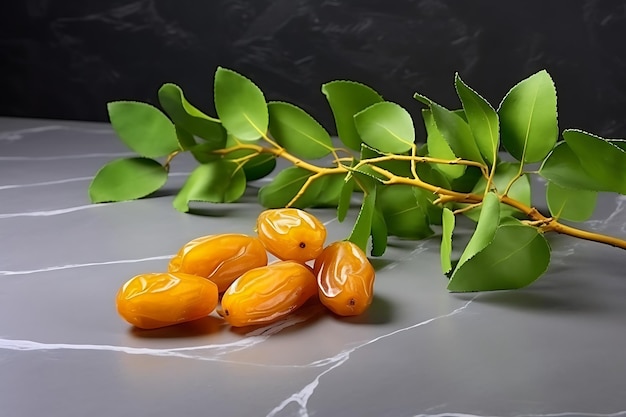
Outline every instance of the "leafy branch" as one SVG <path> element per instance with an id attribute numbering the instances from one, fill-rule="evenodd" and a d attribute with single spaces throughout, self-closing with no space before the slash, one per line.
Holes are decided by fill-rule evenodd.
<path id="1" fill-rule="evenodd" d="M 278 157 L 292 164 L 259 189 L 258 198 L 263 207 L 335 207 L 340 221 L 344 220 L 354 196 L 360 195 L 361 207 L 348 239 L 377 257 L 384 254 L 389 236 L 418 240 L 433 236 L 440 227 L 442 272 L 449 278 L 449 291 L 477 291 L 520 288 L 528 285 L 544 273 L 550 261 L 550 247 L 544 235 L 554 232 L 626 249 L 626 240 L 587 231 L 568 223 L 586 221 L 593 213 L 599 191 L 626 194 L 626 141 L 605 139 L 576 129 L 563 130 L 559 141 L 556 87 L 546 70 L 533 74 L 510 89 L 496 109 L 456 75 L 455 86 L 462 107 L 452 111 L 417 93 L 413 96 L 422 104 L 421 115 L 427 134 L 424 144 L 416 140 L 413 117 L 402 106 L 385 100 L 370 87 L 351 81 L 333 81 L 321 86 L 332 111 L 340 145 L 312 116 L 293 104 L 266 100 L 262 92 L 251 80 L 231 70 L 219 67 L 215 73 L 214 100 L 217 117 L 208 116 L 186 100 L 179 86 L 165 83 L 158 92 L 162 111 L 146 103 L 127 101 L 111 102 L 108 106 L 110 121 L 117 134 L 139 156 L 108 162 L 96 175 L 88 191 L 93 202 L 121 201 L 147 197 L 165 184 L 172 160 L 184 153 L 191 153 L 199 163 L 172 202 L 177 211 L 188 212 L 192 202 L 224 203 L 238 201 L 249 183 L 274 173 Z M 475 229 L 467 245 L 453 252 L 456 218 L 463 215 L 475 221 Z M 543 177 L 549 213 L 544 214 L 531 205 L 530 175 Z M 539 169 L 527 171 L 528 164 L 539 164 Z M 503 149 L 514 162 L 503 161 Z"/>

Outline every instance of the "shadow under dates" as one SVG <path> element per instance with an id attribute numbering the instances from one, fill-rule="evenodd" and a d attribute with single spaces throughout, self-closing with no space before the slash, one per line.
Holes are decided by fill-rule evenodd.
<path id="1" fill-rule="evenodd" d="M 388 300 L 375 294 L 372 304 L 362 315 L 347 317 L 342 317 L 334 314 L 321 304 L 318 299 L 312 299 L 295 312 L 276 322 L 240 327 L 229 326 L 222 318 L 212 315 L 197 320 L 155 329 L 142 329 L 131 326 L 129 332 L 135 337 L 149 339 L 161 339 L 199 337 L 217 334 L 225 330 L 241 336 L 262 335 L 268 332 L 276 336 L 289 334 L 300 331 L 305 327 L 311 326 L 325 316 L 339 321 L 357 325 L 377 325 L 389 323 L 393 318 L 393 304 Z M 281 327 L 285 322 L 294 323 L 284 327 L 280 332 L 276 332 L 276 327 Z"/>
<path id="2" fill-rule="evenodd" d="M 395 262 L 395 261 L 390 259 L 376 258 L 369 258 L 369 260 L 375 271 L 378 271 Z"/>
<path id="3" fill-rule="evenodd" d="M 216 334 L 222 331 L 227 327 L 223 319 L 213 316 L 208 316 L 197 320 L 150 330 L 140 329 L 136 327 L 131 327 L 130 332 L 133 336 L 141 338 L 150 338 L 157 339 L 197 337 L 205 336 L 211 334 Z"/>
<path id="4" fill-rule="evenodd" d="M 375 294 L 371 305 L 363 314 L 356 316 L 340 317 L 329 312 L 327 313 L 332 315 L 337 319 L 344 322 L 352 324 L 360 324 L 379 325 L 388 323 L 392 321 L 394 316 L 393 305 L 388 299 L 379 296 Z"/>

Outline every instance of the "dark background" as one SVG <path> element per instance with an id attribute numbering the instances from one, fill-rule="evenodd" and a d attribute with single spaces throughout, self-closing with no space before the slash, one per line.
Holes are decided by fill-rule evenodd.
<path id="1" fill-rule="evenodd" d="M 305 108 L 332 131 L 332 118 L 319 86 L 333 79 L 349 79 L 364 82 L 417 115 L 421 106 L 411 98 L 416 90 L 449 107 L 459 107 L 453 87 L 454 73 L 458 71 L 464 80 L 496 106 L 511 86 L 540 69 L 547 69 L 555 81 L 559 98 L 560 129 L 576 127 L 609 137 L 626 137 L 626 6 L 624 1 L 592 0 L 455 1 L 451 0 L 207 0 L 203 1 L 127 0 L 94 1 L 76 0 L 25 0 L 4 5 L 0 20 L 0 115 L 106 121 L 106 101 L 126 99 L 156 103 L 156 91 L 165 81 L 181 85 L 189 100 L 207 112 L 212 112 L 212 76 L 218 64 L 235 70 L 254 80 L 271 100 L 286 100 Z"/>

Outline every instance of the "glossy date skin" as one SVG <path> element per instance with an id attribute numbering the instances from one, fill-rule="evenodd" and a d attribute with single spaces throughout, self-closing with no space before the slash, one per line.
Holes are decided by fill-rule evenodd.
<path id="1" fill-rule="evenodd" d="M 219 312 L 230 325 L 237 327 L 270 323 L 286 316 L 300 307 L 318 292 L 316 279 L 308 267 L 297 262 L 291 261 L 281 261 L 266 266 L 253 269 L 245 273 L 235 281 L 223 295 Z"/>
<path id="2" fill-rule="evenodd" d="M 326 236 L 326 228 L 318 219 L 305 211 L 293 208 L 284 208 L 266 210 L 257 217 L 257 232 L 260 239 L 271 254 L 282 260 L 291 260 L 303 263 L 314 259 L 322 252 Z"/>
<path id="3" fill-rule="evenodd" d="M 214 283 L 202 277 L 181 273 L 148 273 L 134 276 L 120 288 L 116 297 L 116 305 L 119 315 L 130 324 L 142 329 L 153 329 L 200 319 L 208 315 L 214 311 L 218 303 L 218 289 Z"/>
<path id="4" fill-rule="evenodd" d="M 267 253 L 263 244 L 258 238 L 240 234 L 221 234 L 200 237 L 185 244 L 172 259 L 168 266 L 168 272 L 181 272 L 204 277 L 214 282 L 217 286 L 220 293 L 224 292 L 233 281 L 245 272 L 256 267 L 267 265 L 268 260 Z"/>
<path id="5" fill-rule="evenodd" d="M 352 316 L 361 314 L 372 304 L 375 275 L 375 271 L 364 252 L 356 245 L 348 241 L 339 241 L 328 245 L 314 263 L 314 270 L 317 280 L 320 301 L 329 309 L 339 316 Z"/>

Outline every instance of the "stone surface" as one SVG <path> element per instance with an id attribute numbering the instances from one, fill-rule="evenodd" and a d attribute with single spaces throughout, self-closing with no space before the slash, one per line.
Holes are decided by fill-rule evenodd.
<path id="1" fill-rule="evenodd" d="M 104 162 L 129 153 L 105 124 L 0 118 L 0 415 L 9 417 L 158 416 L 380 416 L 577 416 L 626 416 L 624 347 L 626 343 L 626 286 L 623 251 L 565 237 L 550 237 L 554 259 L 546 275 L 525 290 L 461 295 L 448 293 L 440 269 L 437 237 L 421 242 L 394 241 L 385 256 L 377 260 L 376 300 L 365 316 L 348 319 L 335 318 L 314 304 L 278 323 L 260 328 L 233 330 L 214 317 L 181 326 L 143 332 L 131 328 L 115 313 L 114 296 L 119 286 L 135 274 L 163 270 L 180 245 L 203 234 L 226 232 L 253 233 L 254 219 L 260 211 L 252 189 L 241 203 L 218 206 L 195 206 L 198 214 L 181 214 L 170 206 L 175 192 L 193 165 L 191 160 L 174 160 L 170 183 L 154 197 L 128 203 L 91 205 L 86 194 L 90 179 Z M 625 198 L 612 195 L 603 199 L 596 217 L 584 226 L 625 238 Z M 345 238 L 355 213 L 344 223 L 338 223 L 332 210 L 313 210 L 329 226 L 329 240 Z"/>

